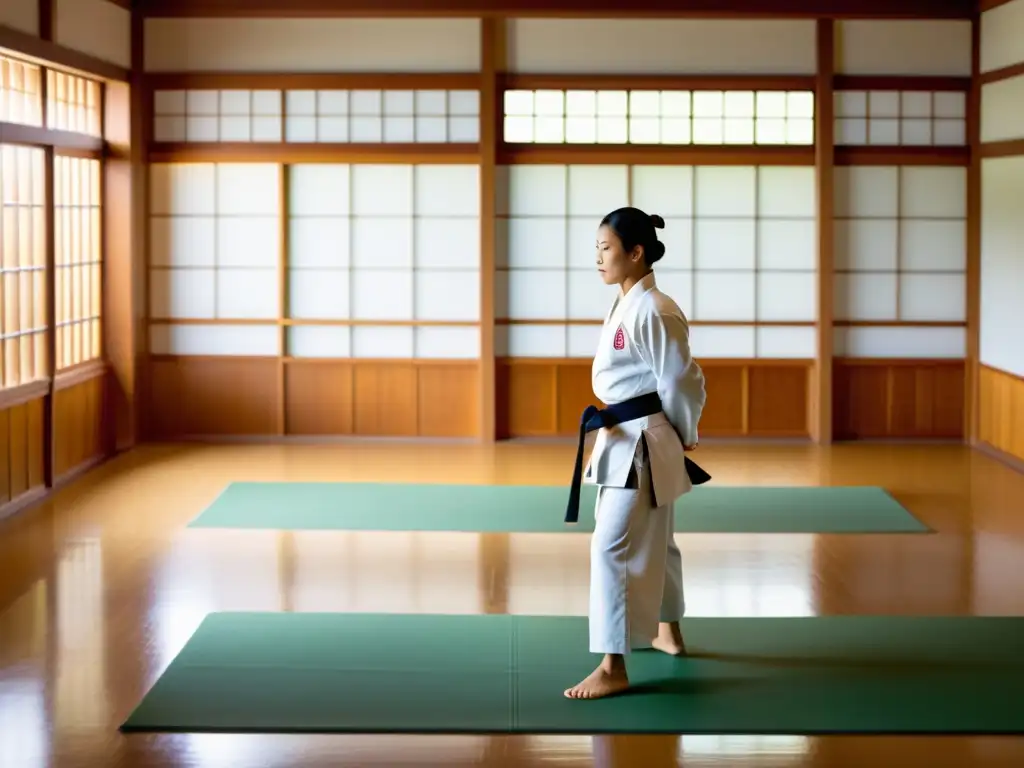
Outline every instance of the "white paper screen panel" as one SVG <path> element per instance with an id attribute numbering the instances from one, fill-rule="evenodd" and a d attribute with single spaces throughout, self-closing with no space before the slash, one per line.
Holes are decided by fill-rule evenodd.
<path id="1" fill-rule="evenodd" d="M 331 90 L 178 90 L 156 91 L 154 99 L 154 140 L 160 142 L 279 142 L 283 140 L 292 143 L 475 143 L 479 141 L 479 92 L 475 90 Z"/>
<path id="2" fill-rule="evenodd" d="M 194 319 L 265 319 L 275 324 L 279 315 L 278 268 L 279 260 L 279 166 L 275 164 L 225 164 L 155 164 L 151 166 L 150 279 L 150 316 L 154 318 Z"/>
<path id="3" fill-rule="evenodd" d="M 508 71 L 520 73 L 565 74 L 787 74 L 811 75 L 816 71 L 816 29 L 814 20 L 580 19 L 513 19 L 508 22 Z"/>
<path id="4" fill-rule="evenodd" d="M 566 90 L 511 90 L 504 93 L 503 140 L 508 143 L 724 145 L 811 145 L 814 137 L 814 93 L 809 91 Z"/>
<path id="5" fill-rule="evenodd" d="M 983 364 L 1024 376 L 1024 263 L 1024 157 L 983 158 L 982 167 L 980 345 L 980 359 Z"/>
<path id="6" fill-rule="evenodd" d="M 526 356 L 592 355 L 596 326 L 581 324 L 603 320 L 617 289 L 604 285 L 596 271 L 596 233 L 602 217 L 616 208 L 631 204 L 666 218 L 666 228 L 657 233 L 666 244 L 666 256 L 655 268 L 660 289 L 675 299 L 689 319 L 703 323 L 749 323 L 749 327 L 725 337 L 744 340 L 724 348 L 732 358 L 741 347 L 752 357 L 760 346 L 784 357 L 814 356 L 814 347 L 800 323 L 811 324 L 816 320 L 816 250 L 814 169 L 802 167 L 638 166 L 550 166 L 517 165 L 500 168 L 498 214 L 500 219 L 496 282 L 496 316 L 511 321 L 497 343 L 505 344 L 510 354 Z M 760 323 L 794 323 L 760 335 L 754 329 Z M 562 330 L 551 331 L 545 321 Z"/>
<path id="7" fill-rule="evenodd" d="M 835 169 L 835 254 L 834 317 L 840 321 L 964 323 L 966 318 L 966 169 L 957 167 L 845 167 Z M 885 356 L 888 340 L 873 355 L 870 345 L 900 329 L 884 328 L 875 333 L 858 335 L 848 349 L 870 356 Z M 894 339 L 911 338 L 900 332 Z"/>
<path id="8" fill-rule="evenodd" d="M 987 72 L 1024 62 L 1024 0 L 1013 0 L 981 14 L 980 27 L 980 72 Z"/>
<path id="9" fill-rule="evenodd" d="M 371 72 L 413 73 L 418 72 L 479 72 L 481 48 L 480 22 L 472 18 L 369 19 L 349 18 L 238 19 L 192 18 L 188 19 L 152 18 L 145 21 L 145 67 L 148 72 Z"/>
<path id="10" fill-rule="evenodd" d="M 966 352 L 966 329 L 961 327 L 939 327 L 874 326 L 870 327 L 847 327 L 834 329 L 834 356 L 839 357 L 853 358 L 926 359 L 962 359 Z"/>
<path id="11" fill-rule="evenodd" d="M 690 327 L 690 342 L 692 354 L 697 358 L 710 359 L 813 359 L 816 354 L 817 329 L 813 326 L 775 326 L 698 325 Z M 552 323 L 541 325 L 513 325 L 501 326 L 496 329 L 495 350 L 497 356 L 537 358 L 592 358 L 598 349 L 600 327 L 596 325 L 569 325 Z"/>
<path id="12" fill-rule="evenodd" d="M 851 75 L 971 76 L 972 39 L 971 22 L 967 20 L 841 20 L 836 23 L 836 73 Z"/>
<path id="13" fill-rule="evenodd" d="M 959 91 L 863 91 L 845 90 L 835 92 L 835 142 L 837 146 L 881 145 L 885 146 L 964 146 L 966 142 L 966 93 Z"/>
<path id="14" fill-rule="evenodd" d="M 1024 137 L 1024 74 L 1012 78 L 984 84 L 981 89 L 981 112 L 980 125 L 981 141 L 987 142 L 1017 139 Z"/>
<path id="15" fill-rule="evenodd" d="M 288 328 L 287 354 L 295 358 L 326 359 L 360 358 L 365 359 L 478 359 L 480 339 L 479 328 L 473 327 L 352 326 L 329 326 L 303 325 Z"/>
<path id="16" fill-rule="evenodd" d="M 289 354 L 298 357 L 378 357 L 478 358 L 479 332 L 476 326 L 373 326 L 372 321 L 411 321 L 477 323 L 480 315 L 479 168 L 471 165 L 377 165 L 301 164 L 290 167 L 288 316 L 311 324 L 289 329 Z M 316 321 L 353 320 L 361 323 L 352 327 L 315 325 Z"/>

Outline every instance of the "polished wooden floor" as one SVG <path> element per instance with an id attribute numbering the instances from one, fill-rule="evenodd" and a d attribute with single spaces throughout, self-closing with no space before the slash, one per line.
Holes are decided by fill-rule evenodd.
<path id="1" fill-rule="evenodd" d="M 120 457 L 65 490 L 46 505 L 0 523 L 0 765 L 4 768 L 198 766 L 241 768 L 345 766 L 634 766 L 911 767 L 1024 766 L 1024 739 L 753 736 L 618 737 L 309 737 L 204 735 L 120 736 L 117 727 L 176 654 L 207 612 L 221 610 L 586 614 L 589 540 L 585 535 L 382 532 L 234 532 L 185 530 L 185 526 L 229 481 L 255 479 L 564 484 L 574 448 L 564 444 L 506 444 L 495 447 L 368 442 L 339 445 L 214 446 L 150 446 Z M 819 449 L 809 445 L 702 445 L 699 461 L 723 484 L 877 484 L 886 487 L 938 534 L 881 536 L 689 535 L 680 537 L 689 615 L 791 616 L 844 613 L 1024 615 L 1024 475 L 958 445 L 853 445 Z M 568 681 L 552 680 L 555 695 Z"/>

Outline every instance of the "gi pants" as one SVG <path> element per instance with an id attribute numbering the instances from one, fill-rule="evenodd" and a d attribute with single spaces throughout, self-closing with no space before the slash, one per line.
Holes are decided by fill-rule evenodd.
<path id="1" fill-rule="evenodd" d="M 682 619 L 685 607 L 683 591 L 680 552 L 674 540 L 674 516 L 673 503 L 655 507 L 650 467 L 645 442 L 642 438 L 638 444 L 629 481 L 626 488 L 601 486 L 598 491 L 595 513 L 596 523 L 591 545 L 590 619 L 590 652 L 605 654 L 628 654 L 634 648 L 650 647 L 657 634 L 659 621 L 672 622 Z"/>

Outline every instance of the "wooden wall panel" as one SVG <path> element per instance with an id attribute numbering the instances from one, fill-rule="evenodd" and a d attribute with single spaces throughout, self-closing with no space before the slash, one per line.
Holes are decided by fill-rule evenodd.
<path id="1" fill-rule="evenodd" d="M 0 410 L 0 510 L 9 503 L 18 501 L 31 493 L 41 493 L 45 488 L 44 435 L 44 398 L 36 398 Z"/>
<path id="2" fill-rule="evenodd" d="M 479 367 L 477 361 L 367 360 L 287 360 L 282 395 L 275 358 L 156 357 L 152 360 L 153 394 L 150 410 L 160 439 L 188 436 L 280 436 L 280 398 L 284 396 L 285 434 L 301 436 L 366 436 L 466 438 L 479 434 Z"/>
<path id="3" fill-rule="evenodd" d="M 979 440 L 1015 459 L 1024 461 L 1024 377 L 982 365 L 979 377 Z"/>
<path id="4" fill-rule="evenodd" d="M 100 368 L 97 375 L 62 387 L 59 380 L 54 392 L 53 415 L 53 473 L 57 481 L 81 467 L 98 461 L 109 453 L 109 421 L 106 417 L 106 381 L 105 368 Z"/>
<path id="5" fill-rule="evenodd" d="M 710 360 L 701 362 L 706 378 L 708 402 L 701 419 L 700 432 L 702 437 L 750 436 L 755 437 L 808 437 L 807 400 L 810 361 L 763 360 Z M 577 433 L 581 411 L 589 404 L 601 405 L 593 395 L 590 382 L 591 361 L 579 359 L 504 358 L 498 361 L 498 395 L 499 437 L 571 436 Z"/>
<path id="6" fill-rule="evenodd" d="M 151 398 L 149 416 L 158 439 L 200 435 L 271 435 L 277 432 L 279 383 L 277 358 L 207 358 L 201 357 L 177 358 L 155 357 L 151 359 Z"/>
<path id="7" fill-rule="evenodd" d="M 853 359 L 836 359 L 833 386 L 833 428 L 835 438 L 841 440 L 873 438 L 920 438 L 959 439 L 963 437 L 965 366 L 963 360 L 895 360 Z"/>

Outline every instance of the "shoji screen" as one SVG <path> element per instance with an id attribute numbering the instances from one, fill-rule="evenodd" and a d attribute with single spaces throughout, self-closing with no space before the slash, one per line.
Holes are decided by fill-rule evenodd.
<path id="1" fill-rule="evenodd" d="M 503 225 L 498 280 L 499 353 L 511 357 L 592 357 L 600 323 L 614 299 L 616 289 L 605 286 L 596 272 L 595 239 L 601 218 L 616 207 L 631 204 L 666 218 L 666 228 L 658 232 L 668 251 L 654 269 L 660 289 L 674 298 L 692 322 L 691 341 L 698 358 L 813 358 L 816 314 L 814 195 L 813 168 L 721 166 L 554 166 L 522 165 L 504 168 L 508 193 L 499 210 Z"/>
<path id="2" fill-rule="evenodd" d="M 966 197 L 966 169 L 959 167 L 837 167 L 835 174 L 835 318 L 838 325 L 847 325 L 836 330 L 836 355 L 844 357 L 879 358 L 961 358 L 964 354 L 965 337 Z"/>
<path id="3" fill-rule="evenodd" d="M 479 170 L 475 165 L 302 165 L 291 166 L 288 272 L 288 355 L 309 358 L 477 358 L 479 354 Z"/>
<path id="4" fill-rule="evenodd" d="M 151 349 L 154 354 L 231 356 L 276 356 L 278 352 L 278 320 L 280 312 L 278 269 L 280 257 L 279 218 L 279 166 L 275 164 L 222 163 L 218 164 L 156 164 L 151 167 L 150 276 L 150 313 L 153 320 L 180 321 L 151 326 Z M 203 320 L 223 321 L 204 325 Z"/>

